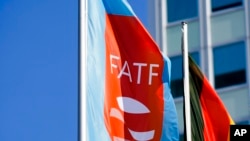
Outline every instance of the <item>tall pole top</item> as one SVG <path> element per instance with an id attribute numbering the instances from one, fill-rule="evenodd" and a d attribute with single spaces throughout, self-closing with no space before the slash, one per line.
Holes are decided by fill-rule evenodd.
<path id="1" fill-rule="evenodd" d="M 182 22 L 182 45 L 183 63 L 183 79 L 184 93 L 185 115 L 185 123 L 186 137 L 187 141 L 192 141 L 191 129 L 191 111 L 190 94 L 189 77 L 189 70 L 188 53 L 188 36 L 187 32 L 188 32 L 187 28 L 187 24 L 186 22 Z"/>

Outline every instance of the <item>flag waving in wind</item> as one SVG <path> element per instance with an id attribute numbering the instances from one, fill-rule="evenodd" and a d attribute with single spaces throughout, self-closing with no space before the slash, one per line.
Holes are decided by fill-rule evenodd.
<path id="1" fill-rule="evenodd" d="M 234 123 L 226 109 L 226 108 L 214 89 L 212 87 L 207 79 L 202 73 L 198 67 L 194 62 L 190 56 L 189 59 L 189 65 L 190 91 L 191 105 L 192 109 L 191 111 L 192 135 L 192 139 L 195 141 L 229 141 L 229 138 L 230 124 L 234 124 Z"/>
<path id="2" fill-rule="evenodd" d="M 131 141 L 135 140 L 154 141 L 178 141 L 179 139 L 176 110 L 172 96 L 170 92 L 170 62 L 168 58 L 164 57 L 155 43 L 133 12 L 126 0 L 90 0 L 88 3 L 88 26 L 87 65 L 88 69 L 87 74 L 87 120 L 88 140 L 95 141 L 106 141 L 110 140 L 115 141 Z"/>

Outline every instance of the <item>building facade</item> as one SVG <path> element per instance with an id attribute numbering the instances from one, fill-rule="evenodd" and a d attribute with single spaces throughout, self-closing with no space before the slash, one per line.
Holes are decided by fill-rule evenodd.
<path id="1" fill-rule="evenodd" d="M 182 70 L 181 37 L 181 22 L 185 21 L 188 25 L 188 42 L 189 52 L 193 57 L 198 65 L 214 87 L 224 103 L 236 124 L 249 124 L 250 118 L 250 66 L 250 0 L 149 0 L 148 3 L 149 10 L 150 32 L 165 54 L 171 59 L 172 65 L 171 88 L 175 101 L 179 116 L 179 125 L 180 133 L 183 134 L 183 93 Z"/>

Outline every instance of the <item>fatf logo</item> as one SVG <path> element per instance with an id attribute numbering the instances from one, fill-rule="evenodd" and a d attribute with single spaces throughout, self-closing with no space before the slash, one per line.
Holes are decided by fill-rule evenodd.
<path id="1" fill-rule="evenodd" d="M 125 124 L 126 124 L 124 120 L 123 116 L 120 110 L 124 112 L 125 112 L 133 114 L 141 114 L 150 113 L 149 109 L 143 104 L 140 102 L 132 98 L 126 97 L 117 97 L 117 101 L 120 109 L 114 108 L 111 109 L 110 113 L 110 117 L 113 117 L 118 119 Z M 134 131 L 130 129 L 128 129 L 128 130 L 132 136 L 135 140 L 149 140 L 153 139 L 155 130 L 146 131 L 142 132 Z M 121 138 L 122 137 L 113 136 L 113 140 L 116 141 L 129 141 L 129 140 Z"/>

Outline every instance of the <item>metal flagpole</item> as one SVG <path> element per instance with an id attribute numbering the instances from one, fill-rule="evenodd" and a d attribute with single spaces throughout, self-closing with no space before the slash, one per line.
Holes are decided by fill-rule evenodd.
<path id="1" fill-rule="evenodd" d="M 188 45 L 187 28 L 187 23 L 183 22 L 182 23 L 182 45 L 183 63 L 183 76 L 184 90 L 184 94 L 185 112 L 185 117 L 186 133 L 186 137 L 187 141 L 192 141 L 191 134 L 191 116 L 190 95 L 189 78 L 189 69 L 188 52 Z"/>
<path id="2" fill-rule="evenodd" d="M 86 78 L 87 58 L 87 10 L 88 12 L 87 5 L 87 0 L 79 0 L 79 31 L 78 35 L 79 49 L 79 86 L 78 84 L 79 90 L 79 102 L 78 106 L 79 110 L 78 112 L 79 116 L 78 128 L 78 140 L 81 141 L 87 141 L 87 131 L 86 124 L 87 126 L 86 115 L 86 93 L 87 95 L 86 88 L 86 84 L 87 78 Z"/>

